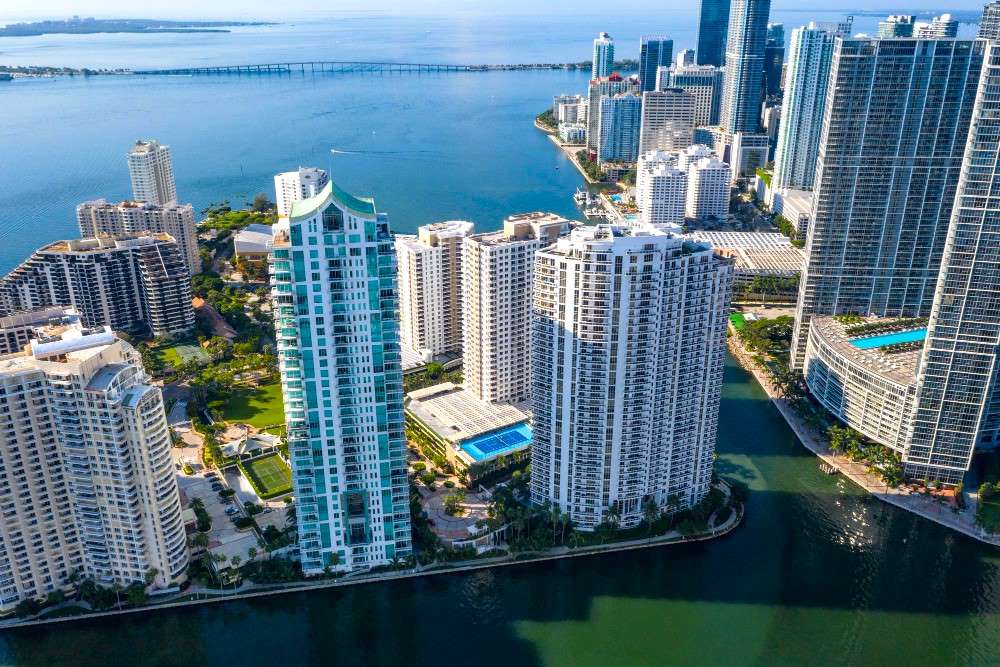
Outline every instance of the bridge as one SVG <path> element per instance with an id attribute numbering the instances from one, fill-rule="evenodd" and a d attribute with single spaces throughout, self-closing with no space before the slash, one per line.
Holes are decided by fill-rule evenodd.
<path id="1" fill-rule="evenodd" d="M 134 70 L 133 74 L 144 75 L 168 75 L 245 74 L 338 73 L 409 73 L 442 72 L 468 72 L 530 70 L 576 69 L 580 66 L 573 64 L 520 64 L 498 65 L 470 65 L 376 62 L 340 61 L 310 61 L 298 62 L 240 65 L 212 66 L 168 69 Z"/>

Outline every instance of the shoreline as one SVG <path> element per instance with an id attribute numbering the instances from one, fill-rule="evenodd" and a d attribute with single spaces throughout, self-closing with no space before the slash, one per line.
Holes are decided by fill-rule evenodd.
<path id="1" fill-rule="evenodd" d="M 733 505 L 733 511 L 724 524 L 699 534 L 684 536 L 673 530 L 659 537 L 644 538 L 600 545 L 575 548 L 565 546 L 554 548 L 545 553 L 524 552 L 502 556 L 489 559 L 432 564 L 423 569 L 415 568 L 406 570 L 382 572 L 374 575 L 346 575 L 338 579 L 300 582 L 288 584 L 258 584 L 244 591 L 237 590 L 228 594 L 223 591 L 198 591 L 177 594 L 174 599 L 133 608 L 81 613 L 75 615 L 19 621 L 0 621 L 0 631 L 11 630 L 68 622 L 82 622 L 115 616 L 156 612 L 162 610 L 342 587 L 421 578 L 427 576 L 464 573 L 479 570 L 513 566 L 660 547 L 708 541 L 727 535 L 742 523 L 746 512 L 745 502 Z M 205 595 L 210 597 L 190 599 L 181 599 L 193 595 Z"/>
<path id="2" fill-rule="evenodd" d="M 868 473 L 864 465 L 853 462 L 841 455 L 836 455 L 804 424 L 774 387 L 762 369 L 758 367 L 744 347 L 730 324 L 727 342 L 730 351 L 741 367 L 752 375 L 793 432 L 800 443 L 821 461 L 835 467 L 838 472 L 877 499 L 912 513 L 986 544 L 1000 547 L 1000 535 L 987 534 L 974 523 L 975 506 L 971 505 L 966 511 L 973 521 L 963 520 L 950 509 L 925 496 L 908 494 L 887 486 L 878 476 Z"/>

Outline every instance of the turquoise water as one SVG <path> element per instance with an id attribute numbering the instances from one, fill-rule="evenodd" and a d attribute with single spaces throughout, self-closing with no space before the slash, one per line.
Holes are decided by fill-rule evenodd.
<path id="1" fill-rule="evenodd" d="M 523 423 L 469 439 L 461 443 L 460 448 L 467 453 L 477 462 L 521 449 L 531 444 L 532 438 L 532 429 L 529 424 Z"/>
<path id="2" fill-rule="evenodd" d="M 927 328 L 894 333 L 864 338 L 851 339 L 851 344 L 860 349 L 871 349 L 883 347 L 894 344 L 916 342 L 923 341 L 927 335 Z"/>

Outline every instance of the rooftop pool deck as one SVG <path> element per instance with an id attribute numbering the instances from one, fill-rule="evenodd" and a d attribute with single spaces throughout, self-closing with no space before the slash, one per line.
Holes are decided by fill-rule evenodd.
<path id="1" fill-rule="evenodd" d="M 857 348 L 865 350 L 879 348 L 891 345 L 923 341 L 926 337 L 928 332 L 926 328 L 922 328 L 914 330 L 885 334 L 869 337 L 851 339 L 851 344 Z"/>
<path id="2" fill-rule="evenodd" d="M 527 423 L 521 423 L 468 439 L 460 444 L 460 449 L 470 456 L 474 461 L 478 462 L 489 459 L 521 449 L 531 444 L 532 440 L 532 427 Z"/>

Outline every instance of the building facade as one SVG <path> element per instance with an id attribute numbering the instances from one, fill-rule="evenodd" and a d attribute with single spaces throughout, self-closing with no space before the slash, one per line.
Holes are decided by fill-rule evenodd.
<path id="1" fill-rule="evenodd" d="M 662 66 L 670 66 L 673 59 L 673 40 L 664 36 L 642 36 L 640 40 L 639 75 L 641 86 L 643 92 L 656 90 L 656 77 L 658 68 Z"/>
<path id="2" fill-rule="evenodd" d="M 914 36 L 914 31 L 915 17 L 912 15 L 890 15 L 886 20 L 879 23 L 878 34 L 878 38 L 889 38 L 902 37 L 909 38 Z"/>
<path id="3" fill-rule="evenodd" d="M 935 40 L 850 38 L 835 41 L 806 249 L 807 259 L 800 287 L 792 345 L 792 365 L 801 369 L 811 316 L 851 313 L 887 316 L 926 316 L 930 312 L 981 69 L 984 43 L 971 40 Z"/>
<path id="4" fill-rule="evenodd" d="M 473 393 L 477 399 L 491 403 L 520 403 L 528 400 L 530 395 L 530 370 L 529 355 L 531 340 L 529 329 L 534 258 L 536 252 L 570 230 L 571 222 L 557 215 L 538 212 L 512 216 L 505 220 L 503 230 L 469 236 L 464 239 L 462 252 L 463 272 L 462 280 L 463 310 L 463 372 L 465 388 Z"/>
<path id="5" fill-rule="evenodd" d="M 679 87 L 642 93 L 641 113 L 638 154 L 643 154 L 655 150 L 682 151 L 692 144 L 695 124 L 695 115 L 696 97 Z"/>
<path id="6" fill-rule="evenodd" d="M 279 216 L 288 216 L 293 202 L 310 198 L 318 195 L 329 181 L 329 175 L 325 170 L 312 167 L 300 167 L 295 171 L 280 173 L 274 176 L 276 210 Z"/>
<path id="7" fill-rule="evenodd" d="M 727 32 L 730 18 L 730 0 L 701 0 L 697 41 L 697 64 L 720 67 L 725 64 Z"/>
<path id="8" fill-rule="evenodd" d="M 993 41 L 1000 40 L 1000 1 L 995 0 L 986 4 L 983 10 L 978 33 L 979 38 Z"/>
<path id="9" fill-rule="evenodd" d="M 705 157 L 691 163 L 687 170 L 686 217 L 699 220 L 726 220 L 729 212 L 731 177 L 731 171 L 729 165 L 715 158 Z"/>
<path id="10" fill-rule="evenodd" d="M 614 40 L 607 32 L 601 32 L 598 37 L 593 41 L 593 53 L 591 79 L 595 79 L 608 77 L 612 74 L 614 67 Z"/>
<path id="11" fill-rule="evenodd" d="M 0 281 L 0 315 L 50 306 L 71 306 L 78 312 L 85 327 L 109 326 L 115 330 L 156 337 L 175 338 L 186 336 L 193 330 L 195 318 L 191 300 L 190 277 L 182 254 L 173 238 L 165 234 L 152 234 L 113 239 L 106 237 L 61 241 L 42 247 Z"/>
<path id="12" fill-rule="evenodd" d="M 137 202 L 122 202 L 118 204 L 110 204 L 102 199 L 81 203 L 76 209 L 78 224 L 82 238 L 103 237 L 128 237 L 147 232 L 167 234 L 175 240 L 182 252 L 190 273 L 194 275 L 201 272 L 201 261 L 197 244 L 197 232 L 194 216 L 193 207 L 189 204 L 180 205 L 176 204 L 159 205 Z"/>
<path id="13" fill-rule="evenodd" d="M 646 162 L 642 179 L 637 178 L 636 203 L 640 211 L 640 219 L 643 223 L 682 225 L 684 221 L 688 182 L 687 174 L 673 166 L 665 163 L 650 163 Z"/>
<path id="14" fill-rule="evenodd" d="M 957 37 L 958 32 L 959 22 L 953 18 L 951 14 L 943 14 L 934 18 L 929 22 L 916 22 L 914 25 L 914 37 L 918 39 L 948 39 Z"/>
<path id="15" fill-rule="evenodd" d="M 610 77 L 590 80 L 588 91 L 588 102 L 587 120 L 588 126 L 587 145 L 588 149 L 596 153 L 600 138 L 600 116 L 602 100 L 606 97 L 611 97 L 623 93 L 634 93 L 639 91 L 639 81 L 637 77 L 625 78 L 614 72 Z"/>
<path id="16" fill-rule="evenodd" d="M 728 133 L 755 133 L 759 131 L 762 100 L 764 61 L 770 0 L 732 0 L 729 16 L 729 23 L 726 47 L 726 71 L 721 112 L 721 125 Z"/>
<path id="17" fill-rule="evenodd" d="M 148 383 L 136 350 L 113 335 L 108 328 L 86 329 L 77 324 L 51 327 L 46 336 L 33 339 L 26 351 L 0 357 L 0 465 L 4 465 L 0 510 L 0 609 L 11 610 L 22 600 L 38 598 L 68 585 L 73 574 L 105 586 L 145 583 L 150 574 L 156 588 L 184 581 L 189 556 L 171 452 L 171 441 L 160 390 Z"/>
<path id="18" fill-rule="evenodd" d="M 718 125 L 725 72 L 721 67 L 700 66 L 675 66 L 669 69 L 660 69 L 658 73 L 657 89 L 679 88 L 695 97 L 694 120 L 694 127 Z"/>
<path id="19" fill-rule="evenodd" d="M 166 205 L 177 202 L 176 185 L 169 146 L 160 144 L 155 140 L 140 140 L 134 144 L 127 157 L 134 200 L 155 205 Z"/>
<path id="20" fill-rule="evenodd" d="M 633 93 L 624 93 L 609 97 L 602 97 L 600 109 L 599 128 L 600 133 L 597 149 L 598 162 L 603 163 L 609 162 L 632 163 L 636 161 L 639 153 L 639 144 L 642 116 L 642 98 Z"/>
<path id="21" fill-rule="evenodd" d="M 783 23 L 769 23 L 767 27 L 767 37 L 764 55 L 764 73 L 763 84 L 765 97 L 777 96 L 781 94 L 783 78 L 782 79 L 785 51 L 785 35 Z"/>
<path id="22" fill-rule="evenodd" d="M 725 331 L 731 287 L 731 268 L 728 261 L 714 256 L 709 245 L 686 241 L 663 228 L 642 224 L 624 228 L 607 225 L 581 228 L 538 253 L 534 279 L 531 364 L 533 419 L 531 498 L 535 505 L 551 504 L 567 514 L 580 530 L 594 530 L 614 513 L 621 528 L 637 526 L 649 503 L 670 512 L 696 505 L 709 492 L 725 350 Z"/>
<path id="23" fill-rule="evenodd" d="M 79 315 L 71 308 L 65 308 L 61 306 L 49 306 L 27 311 L 19 311 L 0 318 L 0 355 L 16 354 L 22 351 L 29 343 L 33 339 L 41 336 L 40 331 L 53 325 L 74 323 L 79 321 Z"/>
<path id="24" fill-rule="evenodd" d="M 410 349 L 419 352 L 429 359 L 449 353 L 462 353 L 462 251 L 464 238 L 473 234 L 474 223 L 462 221 L 448 221 L 421 226 L 416 236 L 397 236 L 395 241 L 398 270 L 400 317 L 400 343 Z"/>
<path id="25" fill-rule="evenodd" d="M 376 211 L 373 199 L 351 196 L 330 181 L 316 197 L 293 203 L 288 217 L 275 226 L 270 266 L 277 345 L 297 512 L 296 517 L 303 573 L 314 575 L 330 570 L 355 571 L 388 564 L 412 554 L 397 307 L 396 254 L 386 215 Z"/>

